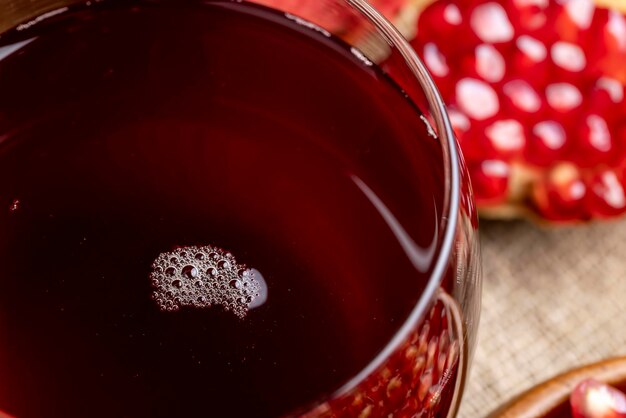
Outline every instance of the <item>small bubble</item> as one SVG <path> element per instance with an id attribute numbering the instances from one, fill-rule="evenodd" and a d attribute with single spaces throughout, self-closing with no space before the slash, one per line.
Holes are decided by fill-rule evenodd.
<path id="1" fill-rule="evenodd" d="M 209 255 L 209 257 L 213 260 L 219 259 L 218 258 L 218 254 L 215 252 L 211 252 Z"/>
<path id="2" fill-rule="evenodd" d="M 230 267 L 230 263 L 226 260 L 222 260 L 218 263 L 218 267 L 221 269 L 229 269 Z"/>
<path id="3" fill-rule="evenodd" d="M 168 291 L 164 294 L 169 298 L 171 298 L 173 295 L 174 294 L 170 291 Z"/>
<path id="4" fill-rule="evenodd" d="M 195 286 L 197 287 L 201 287 L 203 283 L 201 282 L 203 281 L 198 280 L 195 282 Z"/>
<path id="5" fill-rule="evenodd" d="M 238 272 L 239 277 L 244 278 L 250 277 L 249 276 L 250 274 L 248 270 L 246 269 L 240 269 Z"/>
<path id="6" fill-rule="evenodd" d="M 197 298 L 197 302 L 202 303 L 206 303 L 207 299 L 203 296 L 201 296 Z"/>
<path id="7" fill-rule="evenodd" d="M 242 286 L 241 282 L 238 280 L 231 280 L 229 283 L 230 287 L 234 289 L 240 289 Z"/>
<path id="8" fill-rule="evenodd" d="M 152 286 L 157 287 L 159 284 L 159 280 L 155 279 L 152 279 L 151 282 Z"/>
<path id="9" fill-rule="evenodd" d="M 216 269 L 212 267 L 209 267 L 206 272 L 209 276 L 214 277 L 216 277 L 218 273 Z"/>
<path id="10" fill-rule="evenodd" d="M 246 297 L 246 302 L 249 303 L 252 301 L 252 297 L 251 296 L 247 296 L 249 297 Z"/>
<path id="11" fill-rule="evenodd" d="M 198 253 L 195 255 L 195 259 L 198 260 L 204 260 L 205 258 L 205 254 L 203 253 Z"/>
<path id="12" fill-rule="evenodd" d="M 14 199 L 12 203 L 9 208 L 10 212 L 16 212 L 20 207 L 20 206 L 21 203 L 19 199 Z"/>
<path id="13" fill-rule="evenodd" d="M 182 284 L 181 280 L 177 279 L 173 281 L 172 280 L 172 285 L 177 288 L 182 288 Z"/>
<path id="14" fill-rule="evenodd" d="M 157 273 L 161 273 L 163 272 L 163 268 L 160 266 L 156 266 L 154 269 L 155 272 Z"/>
<path id="15" fill-rule="evenodd" d="M 187 265 L 182 269 L 182 273 L 187 279 L 192 279 L 198 276 L 198 271 L 196 267 L 191 265 Z"/>
<path id="16" fill-rule="evenodd" d="M 166 275 L 171 277 L 175 275 L 176 271 L 174 267 L 168 267 L 165 271 L 165 273 Z"/>
<path id="17" fill-rule="evenodd" d="M 178 297 L 177 296 L 174 300 L 174 302 L 176 305 L 180 305 L 181 301 L 182 300 Z"/>

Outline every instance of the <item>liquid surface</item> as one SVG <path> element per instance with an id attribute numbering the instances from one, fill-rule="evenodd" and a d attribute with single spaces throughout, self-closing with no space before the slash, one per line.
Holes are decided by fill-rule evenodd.
<path id="1" fill-rule="evenodd" d="M 19 417 L 114 417 L 276 416 L 303 411 L 357 374 L 386 344 L 417 301 L 430 271 L 438 235 L 435 223 L 443 189 L 439 146 L 413 107 L 376 66 L 366 64 L 345 44 L 266 9 L 238 3 L 211 2 L 201 5 L 137 4 L 97 6 L 59 15 L 20 32 L 11 32 L 0 38 L 0 350 L 0 410 Z M 172 313 L 153 300 L 152 265 L 159 256 L 192 246 L 230 251 L 238 263 L 261 274 L 267 290 L 264 301 L 238 316 L 220 306 L 182 306 Z"/>

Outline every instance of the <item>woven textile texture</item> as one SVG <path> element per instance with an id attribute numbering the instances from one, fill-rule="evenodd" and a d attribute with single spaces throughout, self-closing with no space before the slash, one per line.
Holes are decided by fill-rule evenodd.
<path id="1" fill-rule="evenodd" d="M 536 384 L 568 369 L 617 355 L 626 355 L 626 220 L 617 222 L 603 223 L 567 228 L 542 228 L 523 222 L 483 222 L 481 226 L 484 274 L 483 302 L 477 347 L 459 418 L 482 418 L 505 401 Z"/>

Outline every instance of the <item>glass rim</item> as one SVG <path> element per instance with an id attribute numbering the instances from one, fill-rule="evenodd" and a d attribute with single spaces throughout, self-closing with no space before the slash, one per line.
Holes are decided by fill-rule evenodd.
<path id="1" fill-rule="evenodd" d="M 341 0 L 368 20 L 392 48 L 396 48 L 422 89 L 432 113 L 442 150 L 444 170 L 444 202 L 440 221 L 443 232 L 443 237 L 433 270 L 421 295 L 409 314 L 404 320 L 401 326 L 377 355 L 360 371 L 333 393 L 332 397 L 344 395 L 352 390 L 380 367 L 401 345 L 417 327 L 419 322 L 426 313 L 430 303 L 434 298 L 447 267 L 454 242 L 459 215 L 460 173 L 460 159 L 453 130 L 442 98 L 433 80 L 425 66 L 408 42 L 396 27 L 366 0 Z"/>

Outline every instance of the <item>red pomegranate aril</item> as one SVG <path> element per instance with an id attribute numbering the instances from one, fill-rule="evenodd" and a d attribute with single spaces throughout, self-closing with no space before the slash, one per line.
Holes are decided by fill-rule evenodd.
<path id="1" fill-rule="evenodd" d="M 615 149 L 613 141 L 612 134 L 606 121 L 603 117 L 596 114 L 590 114 L 582 117 L 578 126 L 575 146 L 571 150 L 576 154 L 572 155 L 572 160 L 576 162 L 580 167 L 592 167 L 610 160 L 610 156 L 615 153 Z"/>
<path id="2" fill-rule="evenodd" d="M 552 120 L 545 120 L 537 123 L 531 128 L 525 156 L 528 161 L 537 166 L 545 167 L 549 166 L 562 155 L 567 143 L 567 132 L 560 122 Z"/>
<path id="3" fill-rule="evenodd" d="M 613 217 L 622 212 L 626 209 L 625 180 L 623 175 L 618 176 L 618 173 L 612 170 L 604 170 L 591 178 L 587 186 L 589 193 L 587 199 L 588 209 L 589 213 L 596 217 Z"/>
<path id="4" fill-rule="evenodd" d="M 553 29 L 559 40 L 570 42 L 576 42 L 580 40 L 581 36 L 592 28 L 592 23 L 596 9 L 593 0 L 566 0 L 562 2 L 563 6 L 558 10 Z"/>
<path id="5" fill-rule="evenodd" d="M 607 11 L 606 19 L 601 31 L 598 35 L 599 42 L 597 42 L 594 50 L 594 64 L 593 69 L 600 73 L 614 78 L 618 80 L 622 83 L 626 83 L 626 68 L 623 64 L 626 60 L 626 17 L 617 11 Z"/>
<path id="6" fill-rule="evenodd" d="M 543 106 L 542 100 L 537 91 L 529 84 L 525 81 L 520 79 L 516 79 L 508 82 L 502 88 L 504 98 L 503 103 L 512 113 L 531 114 L 539 112 Z"/>
<path id="7" fill-rule="evenodd" d="M 510 171 L 510 167 L 505 161 L 499 160 L 486 160 L 475 164 L 469 163 L 468 167 L 472 181 L 473 188 L 476 194 L 476 199 L 478 204 L 493 204 L 502 203 L 506 198 L 506 194 Z"/>
<path id="8" fill-rule="evenodd" d="M 469 119 L 463 112 L 452 106 L 448 107 L 448 115 L 452 126 L 456 134 L 459 139 L 470 129 L 471 123 Z"/>
<path id="9" fill-rule="evenodd" d="M 528 35 L 522 35 L 516 39 L 513 45 L 509 56 L 505 56 L 505 60 L 508 65 L 508 77 L 521 79 L 531 82 L 536 89 L 541 89 L 550 82 L 551 76 L 551 69 L 548 48 L 541 42 L 535 38 Z"/>
<path id="10" fill-rule="evenodd" d="M 623 85 L 614 79 L 606 77 L 602 77 L 596 81 L 589 94 L 586 100 L 588 108 L 593 110 L 597 114 L 602 115 L 612 127 L 619 122 L 622 117 L 624 109 L 622 108 L 624 95 Z"/>
<path id="11" fill-rule="evenodd" d="M 508 16 L 505 9 L 498 3 L 494 2 L 488 2 L 477 5 L 471 12 L 470 17 L 470 27 L 473 33 L 482 41 L 488 43 L 496 43 L 507 42 L 513 39 L 514 35 L 514 29 Z"/>
<path id="12" fill-rule="evenodd" d="M 432 369 L 428 369 L 420 376 L 420 383 L 418 387 L 417 394 L 419 400 L 423 402 L 426 398 L 428 391 L 433 383 L 433 376 Z"/>
<path id="13" fill-rule="evenodd" d="M 486 127 L 484 131 L 487 139 L 488 139 L 496 154 L 505 159 L 509 159 L 522 153 L 526 144 L 526 136 L 523 125 L 515 119 L 507 119 L 503 120 L 498 120 Z"/>
<path id="14" fill-rule="evenodd" d="M 428 42 L 424 47 L 423 51 L 423 55 L 424 62 L 429 70 L 433 76 L 440 78 L 448 76 L 450 72 L 449 68 L 447 64 L 446 58 L 441 52 L 438 46 L 432 42 Z"/>
<path id="15" fill-rule="evenodd" d="M 505 61 L 502 55 L 493 45 L 487 44 L 480 44 L 475 48 L 473 56 L 469 56 L 465 58 L 462 65 L 467 75 L 475 75 L 490 83 L 496 83 L 502 80 L 506 72 L 506 66 Z"/>
<path id="16" fill-rule="evenodd" d="M 457 83 L 456 88 L 456 98 L 457 104 L 462 111 L 471 118 L 477 120 L 484 120 L 497 114 L 500 109 L 499 99 L 494 89 L 488 84 L 480 80 L 469 78 L 464 78 Z"/>
<path id="17" fill-rule="evenodd" d="M 554 83 L 547 86 L 545 91 L 548 104 L 556 111 L 564 113 L 579 107 L 583 103 L 583 98 L 580 90 L 575 86 L 569 83 L 562 82 L 560 83 Z"/>
<path id="18" fill-rule="evenodd" d="M 546 24 L 547 18 L 545 11 L 549 4 L 549 0 L 513 0 L 511 6 L 513 10 L 508 14 L 516 15 L 517 19 L 515 23 L 513 23 L 517 30 L 530 31 L 538 29 Z"/>
<path id="19" fill-rule="evenodd" d="M 561 163 L 550 171 L 550 173 L 535 186 L 533 192 L 533 199 L 539 211 L 545 218 L 553 220 L 570 220 L 585 218 L 584 206 L 582 203 L 587 193 L 587 189 L 581 178 L 579 170 L 573 165 L 569 163 Z"/>
<path id="20" fill-rule="evenodd" d="M 459 36 L 462 29 L 461 23 L 463 22 L 460 11 L 456 5 L 443 2 L 436 2 L 423 11 L 418 23 L 416 37 L 413 42 L 422 45 L 431 42 L 435 39 L 440 42 L 442 50 L 447 57 L 454 57 L 454 51 L 467 45 L 465 42 L 470 40 Z M 437 33 L 437 37 L 432 36 Z M 418 51 L 422 48 L 417 48 Z"/>
<path id="21" fill-rule="evenodd" d="M 612 387 L 593 379 L 587 379 L 578 384 L 574 389 L 570 398 L 570 402 L 573 418 L 626 418 L 626 395 L 618 390 Z"/>
<path id="22" fill-rule="evenodd" d="M 572 43 L 562 41 L 558 41 L 551 46 L 550 51 L 551 60 L 556 64 L 556 66 L 570 72 L 580 72 L 584 70 L 587 64 L 587 61 L 585 53 L 581 47 Z"/>

